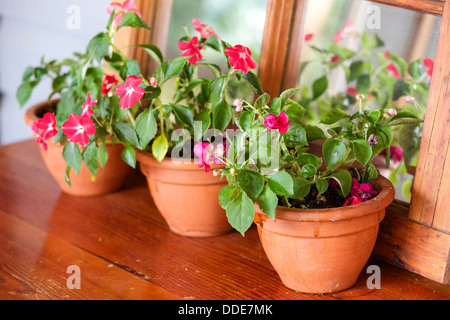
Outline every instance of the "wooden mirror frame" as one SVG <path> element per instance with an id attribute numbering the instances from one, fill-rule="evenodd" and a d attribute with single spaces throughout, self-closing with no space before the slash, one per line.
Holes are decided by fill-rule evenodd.
<path id="1" fill-rule="evenodd" d="M 372 0 L 372 2 L 398 7 L 419 12 L 441 16 L 441 24 L 432 79 L 418 161 L 413 186 L 411 204 L 396 201 L 388 208 L 385 219 L 381 222 L 379 235 L 373 256 L 442 283 L 450 284 L 450 201 L 450 178 L 450 159 L 450 64 L 446 61 L 450 55 L 450 0 Z M 276 96 L 283 90 L 297 86 L 301 58 L 300 54 L 303 43 L 303 24 L 307 9 L 307 0 L 268 0 L 265 26 L 259 64 L 259 75 L 263 89 L 272 96 Z M 142 12 L 142 17 L 152 28 L 152 32 L 138 29 L 120 39 L 124 42 L 141 42 L 150 41 L 164 49 L 167 37 L 172 4 L 172 0 L 136 0 L 138 9 Z M 144 66 L 143 73 L 152 71 L 152 66 L 148 57 L 132 50 L 128 56 L 137 60 Z"/>

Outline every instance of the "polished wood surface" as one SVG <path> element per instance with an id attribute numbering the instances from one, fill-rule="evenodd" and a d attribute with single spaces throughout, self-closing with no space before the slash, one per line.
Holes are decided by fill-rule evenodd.
<path id="1" fill-rule="evenodd" d="M 450 298 L 450 286 L 443 285 L 379 260 L 371 259 L 367 265 L 379 265 L 381 272 L 381 289 L 368 289 L 366 283 L 371 274 L 363 270 L 356 285 L 348 290 L 334 294 L 312 295 L 295 292 L 285 287 L 268 261 L 259 241 L 256 229 L 252 227 L 244 238 L 236 231 L 223 236 L 203 239 L 181 237 L 171 232 L 154 205 L 144 178 L 137 170 L 130 177 L 124 189 L 110 195 L 94 197 L 73 197 L 62 193 L 45 168 L 37 147 L 31 140 L 21 143 L 0 147 L 0 300 L 16 299 L 165 299 L 175 300 L 224 299 L 284 300 L 389 299 L 427 299 L 446 300 Z M 68 289 L 67 280 L 71 274 L 65 273 L 70 265 L 80 266 L 81 275 L 81 289 Z"/>

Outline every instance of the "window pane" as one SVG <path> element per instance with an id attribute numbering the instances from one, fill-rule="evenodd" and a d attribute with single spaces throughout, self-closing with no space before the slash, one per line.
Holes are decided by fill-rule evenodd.
<path id="1" fill-rule="evenodd" d="M 232 45 L 240 44 L 247 47 L 251 50 L 253 58 L 258 62 L 261 50 L 262 38 L 265 21 L 267 0 L 229 0 L 225 1 L 221 0 L 194 0 L 190 1 L 182 0 L 174 0 L 173 5 L 168 39 L 166 53 L 167 58 L 174 58 L 181 55 L 183 51 L 179 50 L 177 44 L 179 39 L 186 36 L 186 30 L 191 37 L 199 35 L 192 23 L 193 18 L 197 18 L 200 22 L 213 28 L 216 34 L 223 40 Z M 217 64 L 223 69 L 226 67 L 223 58 L 219 53 L 213 50 L 208 49 L 202 53 L 204 59 Z M 241 88 L 248 94 L 252 93 L 246 88 Z M 200 72 L 208 73 L 209 71 L 202 68 Z M 257 73 L 257 69 L 252 71 Z"/>

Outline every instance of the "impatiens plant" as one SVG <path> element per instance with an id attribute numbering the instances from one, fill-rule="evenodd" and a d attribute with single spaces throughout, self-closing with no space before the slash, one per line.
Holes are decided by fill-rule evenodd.
<path id="1" fill-rule="evenodd" d="M 50 99 L 56 96 L 59 100 L 55 110 L 49 110 L 31 127 L 36 134 L 36 142 L 41 143 L 46 151 L 50 138 L 54 138 L 52 143 L 64 145 L 63 156 L 67 163 L 66 180 L 70 185 L 69 173 L 72 169 L 79 173 L 82 161 L 86 164 L 94 180 L 98 169 L 98 163 L 104 167 L 108 157 L 105 144 L 123 143 L 125 147 L 122 155 L 128 164 L 135 166 L 129 155 L 134 147 L 128 138 L 123 139 L 123 128 L 130 125 L 139 106 L 135 106 L 138 99 L 142 97 L 143 88 L 135 88 L 136 81 L 129 80 L 117 87 L 125 87 L 123 99 L 119 100 L 113 89 L 122 79 L 135 78 L 140 77 L 140 67 L 137 61 L 129 59 L 114 45 L 114 36 L 118 30 L 125 27 L 144 28 L 150 29 L 141 18 L 141 14 L 136 9 L 134 1 L 128 0 L 124 4 L 112 3 L 107 10 L 111 15 L 106 27 L 106 32 L 100 32 L 91 39 L 84 53 L 74 53 L 73 57 L 60 60 L 53 60 L 46 63 L 43 57 L 39 66 L 26 68 L 22 78 L 22 82 L 17 91 L 17 99 L 22 107 L 31 96 L 33 89 L 45 78 L 52 80 Z M 150 49 L 155 56 L 161 55 L 159 50 L 151 45 Z M 130 92 L 126 86 L 131 82 L 134 91 Z M 122 109 L 134 107 L 131 111 Z"/>
<path id="2" fill-rule="evenodd" d="M 364 101 L 361 96 L 351 113 L 338 112 L 324 114 L 321 121 L 327 124 L 324 131 L 323 126 L 302 124 L 306 109 L 290 98 L 302 89 L 294 88 L 285 91 L 278 97 L 271 100 L 268 94 L 260 95 L 254 102 L 240 101 L 242 108 L 237 118 L 238 131 L 227 130 L 225 134 L 227 143 L 223 156 L 217 154 L 207 153 L 213 159 L 218 159 L 227 167 L 215 169 L 216 173 L 227 179 L 228 185 L 222 188 L 219 194 L 219 202 L 226 212 L 230 224 L 243 234 L 251 225 L 255 214 L 254 203 L 256 202 L 266 215 L 274 220 L 276 207 L 280 206 L 309 209 L 339 207 L 362 203 L 376 196 L 379 192 L 371 182 L 379 173 L 372 162 L 373 158 L 382 151 L 389 148 L 393 139 L 389 124 L 399 119 L 395 117 L 385 118 L 380 110 L 370 110 L 364 106 Z M 310 152 L 310 144 L 323 139 L 321 154 Z"/>
<path id="3" fill-rule="evenodd" d="M 335 114 L 349 111 L 361 95 L 365 98 L 365 104 L 371 108 L 379 109 L 383 117 L 396 117 L 397 121 L 391 123 L 395 143 L 403 149 L 403 155 L 406 166 L 411 166 L 418 152 L 429 88 L 429 84 L 433 69 L 433 61 L 429 59 L 419 59 L 408 63 L 385 48 L 384 43 L 376 34 L 371 35 L 365 31 L 361 34 L 357 32 L 351 20 L 344 28 L 336 33 L 330 45 L 324 48 L 311 44 L 313 38 L 312 34 L 305 36 L 305 40 L 317 55 L 317 58 L 302 62 L 301 76 L 303 80 L 310 65 L 319 76 L 309 84 L 302 86 L 302 95 L 298 102 L 307 109 L 305 122 L 316 122 L 321 114 L 328 112 Z M 331 88 L 331 80 L 333 72 L 338 69 L 342 69 L 345 75 L 345 79 L 340 79 L 341 88 Z M 353 46 L 356 41 L 357 47 L 348 48 L 345 44 L 346 38 L 351 38 Z"/>

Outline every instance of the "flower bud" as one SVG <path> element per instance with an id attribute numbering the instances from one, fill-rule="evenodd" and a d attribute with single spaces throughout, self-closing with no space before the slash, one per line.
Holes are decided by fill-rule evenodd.
<path id="1" fill-rule="evenodd" d="M 397 112 L 394 108 L 390 108 L 386 110 L 387 114 L 393 117 L 397 115 Z"/>

